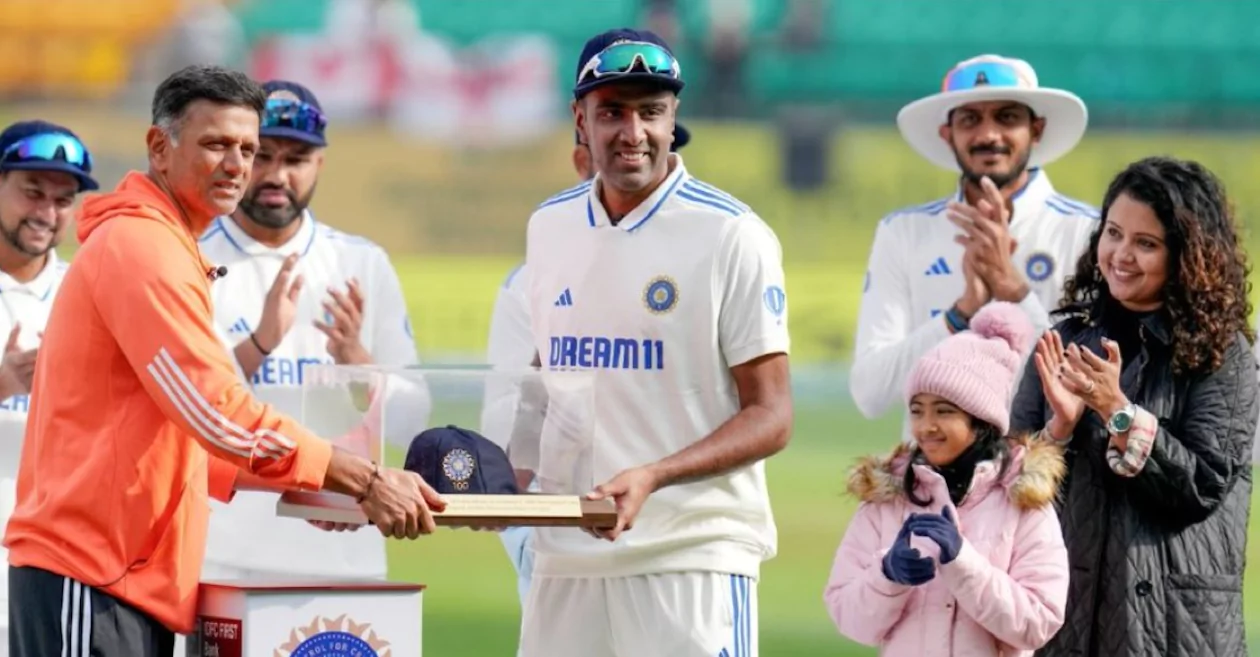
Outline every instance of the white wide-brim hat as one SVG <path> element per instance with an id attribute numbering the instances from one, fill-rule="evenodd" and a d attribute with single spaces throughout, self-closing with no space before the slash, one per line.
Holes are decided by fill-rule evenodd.
<path id="1" fill-rule="evenodd" d="M 901 109 L 897 117 L 898 127 L 903 137 L 915 151 L 936 166 L 956 172 L 961 172 L 953 149 L 939 134 L 940 126 L 947 123 L 950 111 L 965 104 L 984 101 L 1007 100 L 1026 104 L 1037 116 L 1045 118 L 1045 127 L 1040 140 L 1032 145 L 1028 167 L 1038 167 L 1053 162 L 1073 149 L 1084 135 L 1089 120 L 1085 103 L 1076 95 L 1064 90 L 1040 87 L 1034 70 L 1026 61 L 994 55 L 982 55 L 959 63 L 945 75 L 941 92 L 912 102 Z"/>

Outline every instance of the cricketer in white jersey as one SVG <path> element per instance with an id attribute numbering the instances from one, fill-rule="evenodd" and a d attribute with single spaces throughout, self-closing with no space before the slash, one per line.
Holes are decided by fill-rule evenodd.
<path id="1" fill-rule="evenodd" d="M 321 408 L 304 408 L 302 383 L 307 369 L 315 365 L 362 364 L 403 367 L 419 362 L 401 286 L 386 252 L 374 242 L 318 223 L 308 208 L 317 180 L 324 149 L 324 120 L 317 100 L 308 89 L 292 82 L 270 81 L 262 86 L 270 95 L 260 130 L 260 144 L 249 187 L 235 214 L 216 219 L 200 238 L 200 248 L 209 261 L 227 268 L 226 274 L 212 286 L 215 319 L 256 397 L 291 415 L 309 421 Z M 276 517 L 274 493 L 241 491 L 230 504 L 212 503 L 203 576 L 207 578 L 284 574 L 316 576 L 385 578 L 387 573 L 384 537 L 378 531 L 328 532 L 299 520 Z M 427 420 L 427 397 L 422 390 L 390 385 L 385 440 L 406 446 Z"/>
<path id="2" fill-rule="evenodd" d="M 69 264 L 59 259 L 55 250 L 71 222 L 76 194 L 100 188 L 91 175 L 91 159 L 84 144 L 68 128 L 41 121 L 23 121 L 8 126 L 0 135 L 0 336 L 7 340 L 0 358 L 0 532 L 6 527 L 15 505 L 17 473 L 26 426 L 35 361 L 52 305 Z M 0 568 L 0 657 L 9 655 L 8 567 Z M 7 563 L 7 549 L 0 547 L 0 561 Z"/>
<path id="3" fill-rule="evenodd" d="M 966 326 L 967 319 L 991 299 L 1019 303 L 1037 328 L 1032 341 L 1053 324 L 1048 313 L 1060 305 L 1064 283 L 1087 246 L 1099 216 L 1094 207 L 1056 192 L 1042 166 L 1068 152 L 1082 137 L 1087 119 L 1083 102 L 1068 92 L 1038 87 L 1035 74 L 1025 61 L 983 55 L 957 64 L 946 76 L 943 91 L 905 106 L 897 118 L 901 132 L 914 149 L 935 165 L 961 174 L 958 188 L 952 196 L 890 213 L 877 226 L 863 287 L 849 387 L 856 405 L 865 416 L 873 419 L 902 404 L 904 380 L 916 361 L 936 343 Z M 909 423 L 903 421 L 903 437 L 909 442 Z M 964 272 L 975 266 L 974 279 Z"/>
<path id="4" fill-rule="evenodd" d="M 227 267 L 228 273 L 212 287 L 216 321 L 234 345 L 248 338 L 261 316 L 266 295 L 287 256 L 299 254 L 294 274 L 304 277 L 304 292 L 299 296 L 294 326 L 248 379 L 256 397 L 296 417 L 302 417 L 302 375 L 307 366 L 335 363 L 327 351 L 327 336 L 314 326 L 315 321 L 326 321 L 325 289 L 345 289 L 348 279 L 358 279 L 366 297 L 360 339 L 377 365 L 408 366 L 418 362 L 400 283 L 384 249 L 364 238 L 350 235 L 316 222 L 308 210 L 297 233 L 289 242 L 275 249 L 252 240 L 231 217 L 220 217 L 202 237 L 199 246 L 210 261 Z M 384 538 L 376 531 L 329 533 L 292 519 L 277 519 L 274 493 L 240 491 L 231 504 L 213 503 L 206 557 L 209 578 L 222 568 L 263 572 L 337 576 L 386 577 Z M 399 435 L 391 440 L 405 445 L 410 436 Z M 406 430 L 416 434 L 424 427 L 414 426 Z"/>
<path id="5" fill-rule="evenodd" d="M 487 362 L 494 367 L 510 371 L 527 369 L 533 360 L 535 349 L 525 288 L 525 268 L 522 263 L 512 270 L 499 288 L 493 308 L 487 344 Z M 511 435 L 520 391 L 517 381 L 493 379 L 487 381 L 482 419 L 482 434 L 498 441 L 503 449 L 509 447 L 504 439 Z M 517 574 L 518 582 L 518 595 L 523 608 L 533 569 L 532 527 L 510 527 L 502 530 L 499 535 Z M 538 491 L 537 482 L 531 482 L 530 489 Z"/>
<path id="6" fill-rule="evenodd" d="M 597 177 L 545 201 L 529 220 L 526 243 L 527 295 L 536 348 L 542 368 L 595 372 L 591 480 L 596 496 L 617 500 L 618 528 L 594 536 L 572 528 L 537 528 L 534 537 L 534 569 L 523 616 L 520 650 L 523 657 L 745 655 L 757 654 L 756 584 L 762 562 L 777 553 L 777 535 L 766 486 L 764 460 L 786 446 L 792 419 L 787 363 L 790 341 L 781 248 L 773 231 L 745 204 L 688 174 L 680 155 L 668 151 L 681 81 L 673 55 L 659 37 L 647 31 L 613 30 L 589 40 L 578 63 L 575 121 L 590 147 Z"/>

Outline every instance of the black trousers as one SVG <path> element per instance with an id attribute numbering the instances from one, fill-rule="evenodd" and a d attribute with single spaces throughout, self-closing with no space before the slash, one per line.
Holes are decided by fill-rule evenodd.
<path id="1" fill-rule="evenodd" d="M 174 633 L 139 610 L 105 593 L 66 577 L 42 569 L 9 566 L 9 628 L 10 657 L 174 657 Z"/>

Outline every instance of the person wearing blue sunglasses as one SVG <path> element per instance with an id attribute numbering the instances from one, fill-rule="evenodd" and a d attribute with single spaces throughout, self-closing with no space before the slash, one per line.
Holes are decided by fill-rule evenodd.
<path id="1" fill-rule="evenodd" d="M 614 29 L 589 39 L 576 65 L 572 106 L 575 130 L 589 151 L 594 178 L 546 199 L 534 212 L 527 227 L 524 288 L 533 336 L 534 366 L 592 371 L 601 400 L 593 409 L 590 453 L 599 455 L 589 481 L 573 482 L 568 488 L 593 500 L 614 500 L 619 519 L 612 529 L 534 528 L 532 576 L 524 604 L 519 649 L 521 657 L 756 656 L 758 649 L 757 587 L 762 563 L 777 553 L 776 531 L 765 482 L 764 461 L 787 446 L 792 420 L 788 367 L 788 311 L 780 245 L 772 229 L 751 208 L 724 191 L 690 174 L 674 145 L 679 94 L 684 87 L 681 65 L 663 39 L 647 30 Z"/>
<path id="2" fill-rule="evenodd" d="M 419 362 L 399 278 L 385 250 L 366 238 L 341 232 L 317 220 L 310 208 L 328 149 L 327 120 L 315 92 L 298 82 L 274 79 L 263 84 L 267 99 L 259 131 L 259 147 L 244 195 L 234 212 L 216 218 L 198 241 L 203 255 L 231 272 L 212 288 L 216 323 L 226 335 L 242 373 L 257 397 L 298 418 L 303 412 L 303 376 L 311 365 L 375 365 L 406 368 Z M 275 521 L 275 495 L 245 491 L 227 504 L 212 502 L 203 577 L 212 578 L 304 576 L 313 577 L 386 578 L 386 538 L 379 531 L 323 532 L 302 524 Z M 391 387 L 388 439 L 405 447 L 423 423 L 428 403 L 421 394 L 401 380 Z M 357 527 L 312 523 L 321 529 L 343 530 Z M 416 403 L 403 404 L 404 393 Z"/>
<path id="3" fill-rule="evenodd" d="M 930 163 L 956 177 L 957 189 L 945 198 L 893 211 L 877 225 L 862 289 L 852 367 L 850 392 L 859 411 L 874 420 L 900 401 L 905 379 L 921 355 L 947 337 L 968 328 L 971 317 L 990 301 L 1016 302 L 1031 316 L 1037 336 L 1051 326 L 1049 311 L 1057 307 L 1073 263 L 1086 248 L 1099 214 L 1092 205 L 1063 195 L 1053 187 L 1045 167 L 1069 153 L 1084 135 L 1088 117 L 1085 103 L 1072 92 L 1041 86 L 1031 65 L 1024 60 L 986 54 L 957 63 L 947 71 L 938 92 L 907 104 L 897 115 L 897 126 L 907 143 Z M 903 420 L 903 440 L 911 441 L 908 414 Z"/>
<path id="4" fill-rule="evenodd" d="M 24 436 L 35 361 L 50 309 L 69 264 L 57 257 L 56 249 L 72 219 L 76 198 L 80 193 L 100 188 L 92 174 L 92 158 L 85 144 L 69 129 L 47 121 L 31 120 L 14 123 L 0 132 L 0 335 L 8 335 L 0 363 L 0 528 L 4 527 L 13 511 L 20 450 Z M 8 568 L 0 568 L 0 656 L 8 656 Z M 7 561 L 7 550 L 0 546 L 0 560 Z"/>

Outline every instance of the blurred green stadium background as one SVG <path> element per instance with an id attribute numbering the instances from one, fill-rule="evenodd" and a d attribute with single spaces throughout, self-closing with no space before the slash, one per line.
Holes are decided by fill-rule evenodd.
<path id="1" fill-rule="evenodd" d="M 683 156 L 692 172 L 749 203 L 776 229 L 784 248 L 790 296 L 798 418 L 792 446 L 768 465 L 780 534 L 780 556 L 766 565 L 761 591 L 761 654 L 772 657 L 821 654 L 869 655 L 836 635 L 821 604 L 822 587 L 853 502 L 842 494 L 845 470 L 855 456 L 890 446 L 897 437 L 897 417 L 868 421 L 849 402 L 846 373 L 867 253 L 877 220 L 894 209 L 941 197 L 956 181 L 917 158 L 897 135 L 892 120 L 900 104 L 935 91 L 945 70 L 958 60 L 988 51 L 1027 58 L 1045 85 L 1072 89 L 1091 109 L 1091 130 L 1077 150 L 1047 170 L 1060 192 L 1097 205 L 1111 176 L 1134 159 L 1157 153 L 1197 159 L 1220 174 L 1232 195 L 1249 252 L 1256 253 L 1260 190 L 1260 3 L 1219 0 L 1063 0 L 1012 3 L 1007 0 L 133 0 L 5 0 L 0 3 L 0 120 L 42 117 L 72 125 L 95 151 L 103 183 L 111 186 L 128 168 L 143 168 L 148 101 L 157 82 L 179 64 L 213 57 L 256 74 L 292 73 L 335 104 L 328 159 L 312 209 L 321 222 L 367 236 L 388 249 L 402 279 L 422 358 L 429 363 L 463 363 L 482 360 L 493 298 L 504 277 L 521 259 L 525 221 L 538 201 L 574 183 L 565 102 L 575 54 L 591 33 L 619 25 L 646 25 L 671 33 L 689 82 L 680 114 L 694 135 Z M 495 536 L 447 530 L 426 540 L 390 545 L 393 575 L 426 584 L 425 653 L 439 657 L 511 655 L 518 618 L 514 576 Z M 1260 651 L 1260 581 L 1247 575 L 1246 604 L 1254 654 Z M 423 128 L 438 114 L 471 107 L 477 97 L 494 109 L 441 129 Z M 388 6 L 392 12 L 377 33 L 352 31 L 355 16 Z M 554 99 L 549 115 L 529 109 L 540 96 Z"/>

